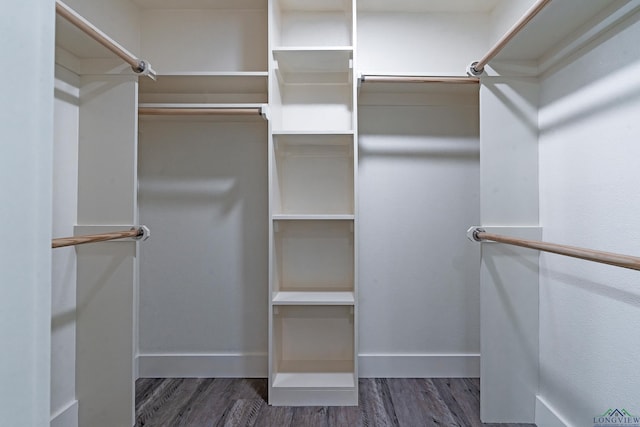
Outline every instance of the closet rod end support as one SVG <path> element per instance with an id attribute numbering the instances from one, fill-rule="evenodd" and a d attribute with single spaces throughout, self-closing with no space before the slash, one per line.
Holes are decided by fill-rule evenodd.
<path id="1" fill-rule="evenodd" d="M 478 61 L 474 61 L 469 65 L 467 69 L 467 73 L 468 75 L 477 77 L 481 76 L 484 72 L 484 68 L 483 68 L 479 70 L 475 67 L 478 63 Z"/>
<path id="2" fill-rule="evenodd" d="M 143 225 L 142 225 L 138 227 L 137 226 L 138 233 L 136 237 L 134 237 L 134 240 L 139 241 L 146 241 L 150 236 L 151 235 L 150 230 L 147 226 Z M 135 229 L 137 228 L 132 228 Z"/>
<path id="3" fill-rule="evenodd" d="M 482 238 L 479 238 L 478 233 L 486 231 L 478 226 L 471 226 L 467 231 L 467 238 L 472 241 L 477 242 L 482 242 Z"/>
<path id="4" fill-rule="evenodd" d="M 132 67 L 133 70 L 136 74 L 149 77 L 150 78 L 155 81 L 157 77 L 156 72 L 147 61 L 143 60 L 140 60 L 137 66 Z"/>

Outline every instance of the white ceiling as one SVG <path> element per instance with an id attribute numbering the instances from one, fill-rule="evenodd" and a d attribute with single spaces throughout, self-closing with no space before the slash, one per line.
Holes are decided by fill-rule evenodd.
<path id="1" fill-rule="evenodd" d="M 267 6 L 267 0 L 131 0 L 143 9 L 243 9 L 257 9 L 266 10 Z"/>
<path id="2" fill-rule="evenodd" d="M 396 11 L 419 12 L 457 12 L 461 13 L 472 12 L 490 12 L 500 0 L 357 0 L 358 10 L 365 11 Z"/>
<path id="3" fill-rule="evenodd" d="M 364 11 L 396 11 L 419 12 L 490 12 L 500 0 L 357 0 L 358 9 Z M 143 9 L 267 9 L 267 0 L 131 0 Z M 321 7 L 325 1 L 321 0 L 315 0 Z M 301 3 L 300 0 L 296 0 L 296 3 Z"/>

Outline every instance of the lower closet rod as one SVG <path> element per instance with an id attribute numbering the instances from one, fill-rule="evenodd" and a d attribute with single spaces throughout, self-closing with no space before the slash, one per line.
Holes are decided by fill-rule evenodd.
<path id="1" fill-rule="evenodd" d="M 491 241 L 533 249 L 600 263 L 636 270 L 640 270 L 640 257 L 636 257 L 632 256 L 570 246 L 512 237 L 489 233 L 485 232 L 482 228 L 476 228 L 469 232 L 474 240 L 479 242 L 484 241 Z"/>
<path id="2" fill-rule="evenodd" d="M 83 244 L 90 243 L 114 240 L 124 238 L 134 238 L 135 240 L 139 240 L 148 237 L 149 233 L 148 229 L 143 226 L 127 230 L 98 234 L 78 236 L 52 239 L 52 248 L 57 248 Z"/>
<path id="3" fill-rule="evenodd" d="M 213 115 L 255 115 L 259 116 L 262 115 L 262 108 L 164 108 L 144 107 L 140 107 L 138 111 L 140 115 L 202 115 L 206 116 Z"/>

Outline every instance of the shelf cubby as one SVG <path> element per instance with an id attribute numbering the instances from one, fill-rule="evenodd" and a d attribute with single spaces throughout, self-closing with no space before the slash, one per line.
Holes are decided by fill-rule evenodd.
<path id="1" fill-rule="evenodd" d="M 341 388 L 355 388 L 353 310 L 353 306 L 316 306 L 312 307 L 291 305 L 274 307 L 273 354 L 273 374 L 272 381 L 273 387 L 292 388 L 314 388 L 318 387 Z"/>
<path id="2" fill-rule="evenodd" d="M 354 144 L 352 135 L 330 135 L 289 134 L 274 136 L 275 149 L 273 175 L 273 189 L 274 215 L 341 215 L 340 218 L 348 219 L 354 213 Z"/>
<path id="3" fill-rule="evenodd" d="M 280 83 L 285 84 L 345 84 L 350 83 L 353 77 L 352 68 L 353 49 L 349 46 L 344 47 L 324 48 L 300 47 L 292 47 L 273 49 L 273 55 L 276 65 L 274 70 Z"/>
<path id="4" fill-rule="evenodd" d="M 274 221 L 273 276 L 273 295 L 283 292 L 354 292 L 354 256 L 353 221 L 345 220 L 280 220 Z"/>
<path id="5" fill-rule="evenodd" d="M 271 106 L 271 113 L 274 133 L 285 132 L 340 132 L 353 131 L 353 99 L 351 89 L 352 85 L 348 83 L 320 83 L 298 84 L 286 84 L 281 82 L 273 85 L 273 102 Z"/>
<path id="6" fill-rule="evenodd" d="M 307 45 L 312 46 L 351 46 L 353 42 L 353 11 L 352 0 L 329 0 L 312 2 L 304 0 L 274 0 L 273 4 L 274 36 L 274 47 L 295 46 Z"/>

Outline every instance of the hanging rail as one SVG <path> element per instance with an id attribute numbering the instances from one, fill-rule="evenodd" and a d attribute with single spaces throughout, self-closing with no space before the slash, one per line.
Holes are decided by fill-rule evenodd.
<path id="1" fill-rule="evenodd" d="M 468 71 L 471 75 L 478 76 L 482 74 L 486 65 L 508 44 L 511 39 L 515 36 L 552 0 L 538 0 L 531 8 L 527 10 L 523 16 L 500 38 L 495 44 L 481 59 L 470 64 Z"/>
<path id="2" fill-rule="evenodd" d="M 635 270 L 640 270 L 640 257 L 636 257 L 632 256 L 570 246 L 525 239 L 511 237 L 495 234 L 485 232 L 482 228 L 476 228 L 469 231 L 470 236 L 476 241 L 491 241 L 533 249 L 581 259 Z"/>
<path id="3" fill-rule="evenodd" d="M 479 84 L 479 78 L 466 76 L 461 77 L 447 76 L 425 76 L 393 75 L 361 75 L 360 80 L 363 83 L 440 83 L 463 84 Z"/>
<path id="4" fill-rule="evenodd" d="M 149 237 L 150 233 L 148 228 L 144 226 L 140 226 L 127 230 L 98 234 L 78 236 L 52 239 L 52 248 L 57 248 L 83 244 L 107 241 L 125 238 L 132 238 L 135 240 L 145 240 Z"/>
<path id="5" fill-rule="evenodd" d="M 188 116 L 197 115 L 203 116 L 218 115 L 240 115 L 259 116 L 263 115 L 263 109 L 258 107 L 254 108 L 227 108 L 223 107 L 211 108 L 180 108 L 158 107 L 140 107 L 138 111 L 140 115 L 159 115 L 163 116 L 170 115 Z"/>
<path id="6" fill-rule="evenodd" d="M 148 62 L 138 58 L 116 42 L 95 26 L 88 21 L 83 17 L 60 0 L 56 0 L 56 13 L 68 21 L 89 36 L 113 53 L 130 65 L 135 73 L 142 75 L 146 75 L 155 80 L 156 74 Z"/>

